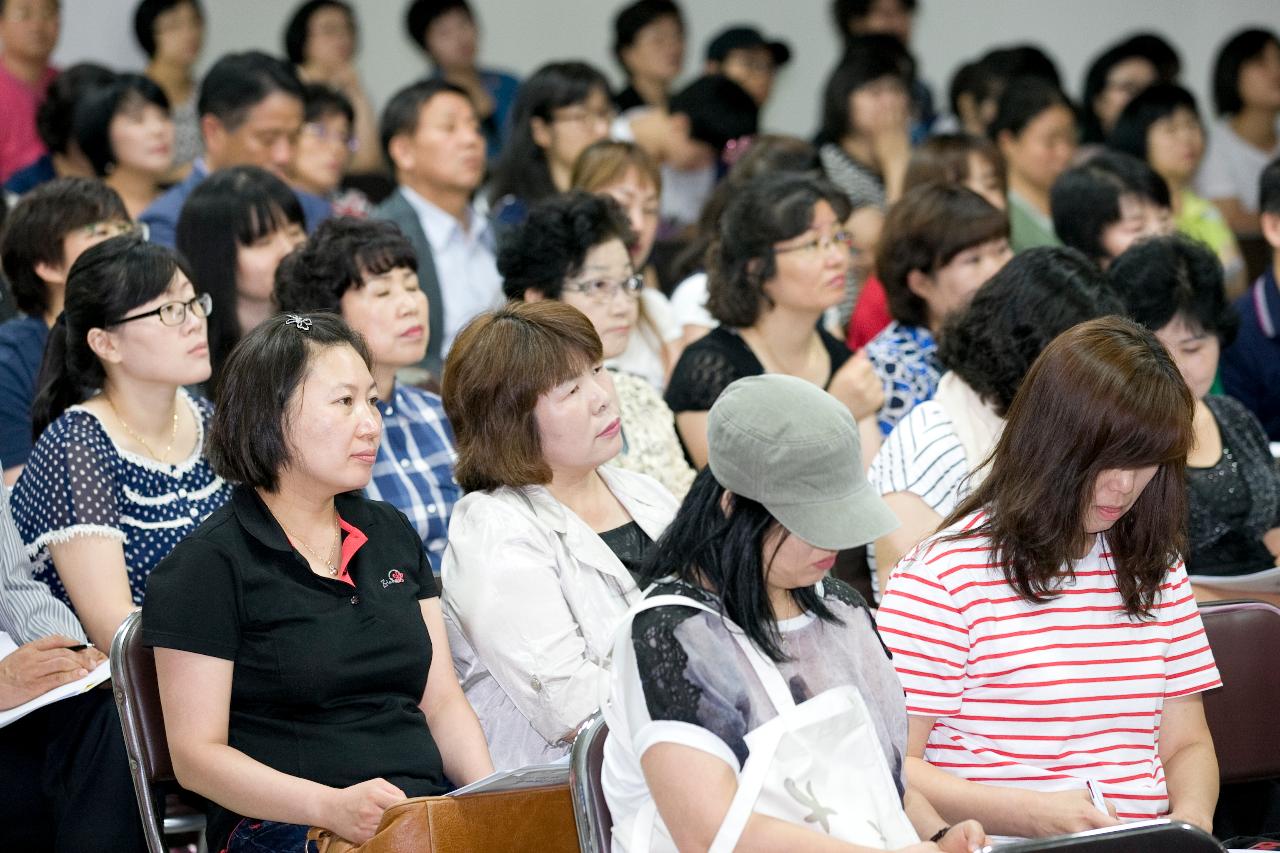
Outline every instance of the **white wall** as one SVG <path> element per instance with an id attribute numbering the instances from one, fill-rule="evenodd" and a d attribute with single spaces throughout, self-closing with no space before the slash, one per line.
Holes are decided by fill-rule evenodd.
<path id="1" fill-rule="evenodd" d="M 1184 82 L 1197 94 L 1207 115 L 1208 76 L 1214 52 L 1228 34 L 1249 24 L 1280 28 L 1280 4 L 1273 0 L 940 0 L 921 0 L 914 45 L 925 79 L 931 82 L 940 105 L 945 103 L 946 84 L 957 65 L 998 44 L 1027 40 L 1039 42 L 1058 62 L 1069 91 L 1077 95 L 1087 62 L 1109 43 L 1137 28 L 1161 31 L 1184 55 Z M 790 42 L 795 56 L 781 77 L 763 123 L 770 129 L 807 135 L 815 129 L 821 86 L 837 54 L 837 41 L 829 23 L 829 0 L 681 0 L 689 25 L 688 75 L 696 74 L 707 39 L 725 25 L 746 21 Z M 583 58 L 600 66 L 616 81 L 618 74 L 610 52 L 610 21 L 622 0 L 471 0 L 483 26 L 482 58 L 488 63 L 524 74 L 551 59 Z M 132 0 L 63 0 L 63 36 L 55 59 L 60 65 L 90 58 L 118 68 L 141 67 L 144 58 L 132 39 Z M 376 104 L 382 104 L 396 88 L 422 75 L 424 62 L 402 31 L 402 14 L 408 0 L 353 0 L 363 28 L 360 68 Z M 223 52 L 251 47 L 280 52 L 283 26 L 295 3 L 284 0 L 204 0 L 210 21 L 204 57 L 206 65 Z"/>

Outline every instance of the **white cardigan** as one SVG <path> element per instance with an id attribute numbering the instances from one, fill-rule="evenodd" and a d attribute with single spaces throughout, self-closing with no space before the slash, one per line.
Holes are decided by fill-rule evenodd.
<path id="1" fill-rule="evenodd" d="M 640 594 L 629 572 L 596 533 L 541 485 L 470 493 L 454 506 L 442 568 L 443 605 L 456 672 L 485 732 L 496 769 L 506 769 L 556 760 L 570 750 L 564 738 L 597 709 L 609 683 L 609 657 L 618 623 Z M 605 466 L 598 469 L 608 488 L 648 536 L 656 541 L 673 518 L 679 504 L 658 481 L 642 474 Z"/>

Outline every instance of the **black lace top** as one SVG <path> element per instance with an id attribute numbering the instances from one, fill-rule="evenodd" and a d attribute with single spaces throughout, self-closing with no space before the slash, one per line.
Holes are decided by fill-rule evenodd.
<path id="1" fill-rule="evenodd" d="M 624 525 L 598 534 L 602 540 L 631 574 L 636 577 L 641 564 L 655 544 L 635 520 Z"/>
<path id="2" fill-rule="evenodd" d="M 1204 399 L 1219 426 L 1223 449 L 1222 456 L 1214 466 L 1207 468 L 1188 468 L 1189 500 L 1189 543 L 1187 559 L 1188 574 L 1197 575 L 1227 575 L 1246 574 L 1275 566 L 1275 559 L 1260 540 L 1266 531 L 1280 524 L 1280 470 L 1270 452 L 1266 435 L 1256 418 L 1235 399 L 1227 396 L 1211 395 Z"/>

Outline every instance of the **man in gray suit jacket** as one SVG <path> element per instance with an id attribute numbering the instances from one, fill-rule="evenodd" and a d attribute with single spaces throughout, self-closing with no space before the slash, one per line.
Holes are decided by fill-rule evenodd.
<path id="1" fill-rule="evenodd" d="M 483 179 L 485 163 L 484 139 L 472 104 L 464 89 L 442 80 L 428 80 L 412 84 L 396 93 L 385 108 L 380 124 L 383 149 L 395 173 L 398 187 L 373 213 L 396 224 L 411 242 L 418 257 L 419 282 L 429 301 L 429 345 L 423 366 L 439 377 L 444 357 L 456 333 L 477 314 L 501 303 L 501 278 L 496 269 L 493 225 L 476 211 L 471 199 Z"/>

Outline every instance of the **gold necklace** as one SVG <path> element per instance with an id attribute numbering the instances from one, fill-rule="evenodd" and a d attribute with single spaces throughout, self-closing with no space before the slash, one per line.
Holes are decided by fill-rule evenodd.
<path id="1" fill-rule="evenodd" d="M 326 566 L 331 577 L 338 577 L 338 568 L 336 562 L 320 555 L 298 536 L 291 531 L 277 518 L 278 522 L 288 537 L 302 547 L 306 552 Z M 330 547 L 328 552 L 331 556 L 338 548 L 340 538 L 341 528 L 338 522 L 338 516 L 335 509 L 334 519 L 335 523 L 335 533 L 333 542 Z"/>
<path id="2" fill-rule="evenodd" d="M 175 400 L 172 419 L 172 428 L 169 442 L 162 454 L 157 454 L 145 439 L 131 428 L 128 423 L 124 421 L 114 403 L 109 395 L 103 394 L 116 419 L 130 437 L 144 448 L 150 456 L 161 462 L 165 462 L 175 443 L 178 429 L 179 417 L 178 407 Z"/>

